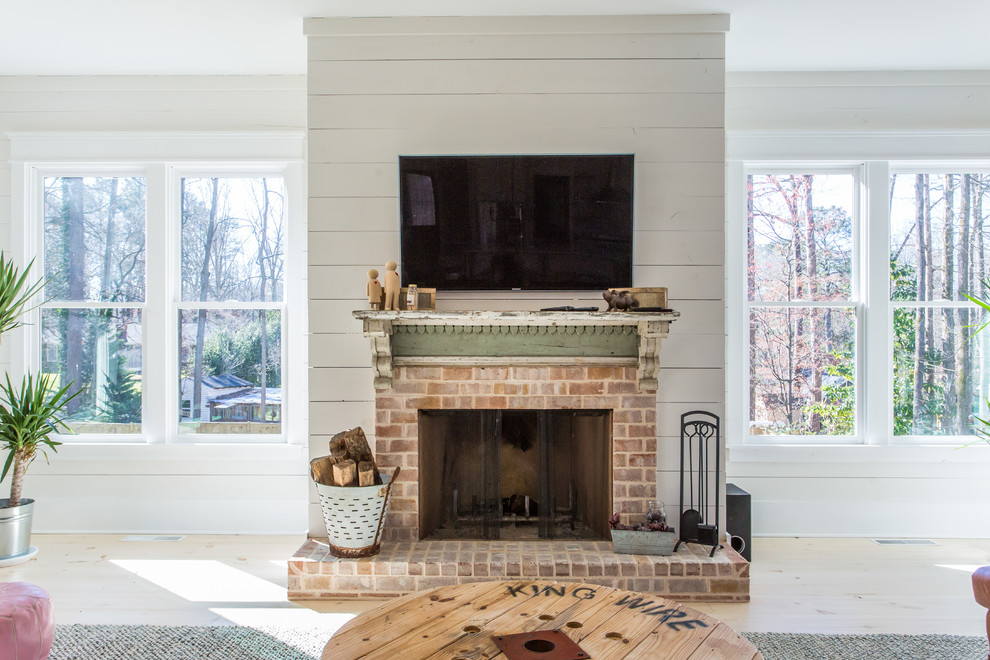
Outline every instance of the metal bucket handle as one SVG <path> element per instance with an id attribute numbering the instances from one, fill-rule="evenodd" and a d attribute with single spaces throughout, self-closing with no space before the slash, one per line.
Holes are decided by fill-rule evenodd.
<path id="1" fill-rule="evenodd" d="M 382 507 L 382 512 L 384 512 L 387 508 L 391 490 L 400 472 L 400 466 L 396 466 L 396 468 L 385 487 L 385 492 L 384 501 Z M 374 540 L 374 546 L 381 542 L 381 534 L 385 516 L 379 516 L 378 525 Z"/>

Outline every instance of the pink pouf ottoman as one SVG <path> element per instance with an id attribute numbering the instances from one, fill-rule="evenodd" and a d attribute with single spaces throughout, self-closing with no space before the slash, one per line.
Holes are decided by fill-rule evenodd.
<path id="1" fill-rule="evenodd" d="M 7 660 L 43 660 L 48 657 L 53 641 L 55 625 L 52 605 L 48 593 L 40 587 L 25 582 L 0 582 L 0 658 Z"/>

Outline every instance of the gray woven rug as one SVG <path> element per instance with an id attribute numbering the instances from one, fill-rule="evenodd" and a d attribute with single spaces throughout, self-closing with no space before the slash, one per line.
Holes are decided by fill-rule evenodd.
<path id="1" fill-rule="evenodd" d="M 766 660 L 987 660 L 988 644 L 986 637 L 977 637 L 933 634 L 919 635 L 874 634 L 866 635 L 829 635 L 782 633 L 744 633 L 745 637 L 758 647 Z"/>
<path id="2" fill-rule="evenodd" d="M 321 631 L 284 628 L 255 628 L 235 626 L 161 626 L 139 625 L 57 625 L 50 660 L 311 660 L 319 658 L 330 634 Z"/>
<path id="3" fill-rule="evenodd" d="M 233 626 L 125 626 L 103 625 L 58 625 L 50 660 L 317 660 L 329 636 L 325 631 L 282 628 L 253 628 Z M 831 635 L 768 633 L 745 633 L 768 660 L 987 660 L 987 642 L 986 638 L 947 635 Z"/>

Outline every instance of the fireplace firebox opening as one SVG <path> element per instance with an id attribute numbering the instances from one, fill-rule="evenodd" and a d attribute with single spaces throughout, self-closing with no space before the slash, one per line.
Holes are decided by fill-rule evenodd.
<path id="1" fill-rule="evenodd" d="M 612 410 L 576 410 L 420 410 L 418 418 L 419 452 L 420 539 L 608 539 L 607 521 L 612 505 Z"/>

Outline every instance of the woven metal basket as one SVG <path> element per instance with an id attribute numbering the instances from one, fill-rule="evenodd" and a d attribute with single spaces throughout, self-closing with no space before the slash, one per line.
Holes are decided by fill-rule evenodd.
<path id="1" fill-rule="evenodd" d="M 390 492 L 398 470 L 392 476 L 382 475 L 383 484 L 363 487 L 346 487 L 332 486 L 316 483 L 328 536 L 330 552 L 336 557 L 351 558 L 372 556 L 380 551 L 383 525 L 388 509 Z"/>

